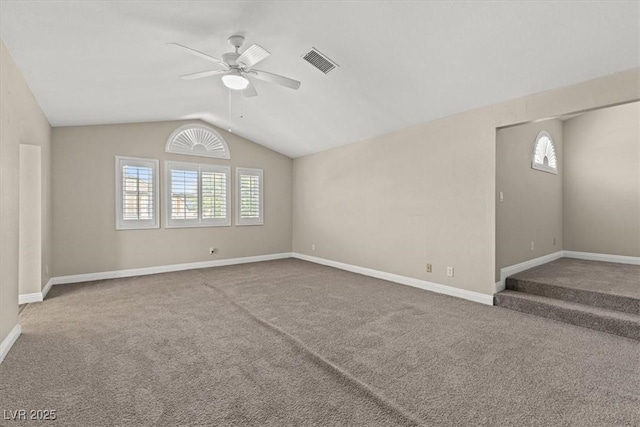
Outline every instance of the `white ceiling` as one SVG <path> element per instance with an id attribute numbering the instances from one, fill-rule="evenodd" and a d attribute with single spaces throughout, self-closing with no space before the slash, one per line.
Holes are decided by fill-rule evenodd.
<path id="1" fill-rule="evenodd" d="M 549 1 L 505 2 L 412 2 L 316 1 L 278 2 L 148 1 L 144 2 L 0 1 L 0 34 L 52 125 L 59 126 L 151 121 L 198 117 L 289 156 L 298 157 L 470 109 L 640 66 L 640 2 L 555 2 Z M 216 67 L 165 43 L 178 42 L 218 57 L 231 50 L 225 39 L 235 33 L 246 35 L 245 47 L 257 42 L 273 54 L 257 67 L 302 81 L 299 92 L 257 80 L 258 97 L 243 100 L 243 119 L 239 118 L 239 98 L 233 98 L 234 116 L 228 120 L 228 92 L 217 77 L 185 82 L 177 76 Z M 341 65 L 326 76 L 300 58 L 312 45 Z"/>

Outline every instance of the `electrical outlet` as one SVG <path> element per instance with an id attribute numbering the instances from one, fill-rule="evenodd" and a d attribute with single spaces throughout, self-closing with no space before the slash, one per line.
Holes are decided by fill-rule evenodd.
<path id="1" fill-rule="evenodd" d="M 47 275 L 49 275 L 49 271 L 48 264 L 46 264 L 45 267 L 45 275 L 49 276 Z"/>
<path id="2" fill-rule="evenodd" d="M 500 191 L 499 194 L 499 201 L 502 202 L 504 201 L 504 195 L 503 191 Z"/>
<path id="3" fill-rule="evenodd" d="M 556 239 L 554 236 L 553 240 L 553 244 L 555 247 L 556 243 Z"/>
<path id="4" fill-rule="evenodd" d="M 447 267 L 447 276 L 450 277 L 454 277 L 454 267 Z"/>
<path id="5" fill-rule="evenodd" d="M 427 273 L 431 273 L 432 271 L 432 264 L 426 264 L 426 271 Z"/>
<path id="6" fill-rule="evenodd" d="M 315 251 L 316 250 L 316 246 L 317 245 L 313 244 L 311 246 L 312 251 Z"/>
<path id="7" fill-rule="evenodd" d="M 531 241 L 530 250 L 533 251 L 535 250 L 535 246 L 534 241 Z"/>
<path id="8" fill-rule="evenodd" d="M 213 247 L 210 247 L 209 250 L 209 254 L 215 254 L 217 252 L 217 248 Z"/>

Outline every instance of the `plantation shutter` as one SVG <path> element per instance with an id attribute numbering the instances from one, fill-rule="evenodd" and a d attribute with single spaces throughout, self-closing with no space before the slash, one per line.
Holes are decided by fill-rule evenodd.
<path id="1" fill-rule="evenodd" d="M 166 162 L 168 211 L 167 227 L 220 226 L 230 225 L 230 205 L 229 200 L 230 168 L 223 166 L 204 165 L 187 163 Z"/>
<path id="2" fill-rule="evenodd" d="M 237 168 L 238 206 L 237 225 L 261 225 L 264 223 L 263 214 L 263 171 L 259 169 Z"/>
<path id="3" fill-rule="evenodd" d="M 158 216 L 158 172 L 158 160 L 133 158 L 116 156 L 116 229 L 159 228 Z"/>
<path id="4" fill-rule="evenodd" d="M 209 171 L 202 171 L 201 175 L 202 189 L 202 219 L 227 219 L 227 176 L 225 173 Z"/>

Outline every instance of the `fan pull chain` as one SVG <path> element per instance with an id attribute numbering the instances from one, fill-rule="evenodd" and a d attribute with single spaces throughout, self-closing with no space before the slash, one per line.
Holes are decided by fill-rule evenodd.
<path id="1" fill-rule="evenodd" d="M 228 117 L 229 125 L 228 132 L 231 133 L 232 131 L 230 126 L 231 122 L 231 89 L 228 89 Z"/>

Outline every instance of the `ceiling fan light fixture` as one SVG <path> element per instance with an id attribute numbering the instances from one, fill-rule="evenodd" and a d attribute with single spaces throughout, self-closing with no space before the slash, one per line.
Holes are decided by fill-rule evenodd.
<path id="1" fill-rule="evenodd" d="M 223 76 L 222 77 L 223 84 L 230 89 L 235 90 L 243 90 L 247 88 L 249 81 L 237 71 L 229 73 Z"/>
<path id="2" fill-rule="evenodd" d="M 222 65 L 223 69 L 209 70 L 180 76 L 185 80 L 194 80 L 214 76 L 220 76 L 224 85 L 231 90 L 240 91 L 247 97 L 254 97 L 258 94 L 248 76 L 264 81 L 297 90 L 300 86 L 300 82 L 280 75 L 256 69 L 252 67 L 269 57 L 270 53 L 265 49 L 255 44 L 241 53 L 237 52 L 244 42 L 244 36 L 235 35 L 229 38 L 229 43 L 235 48 L 235 52 L 228 52 L 222 55 L 222 59 L 216 58 L 194 49 L 177 43 L 170 43 L 197 57 Z"/>

